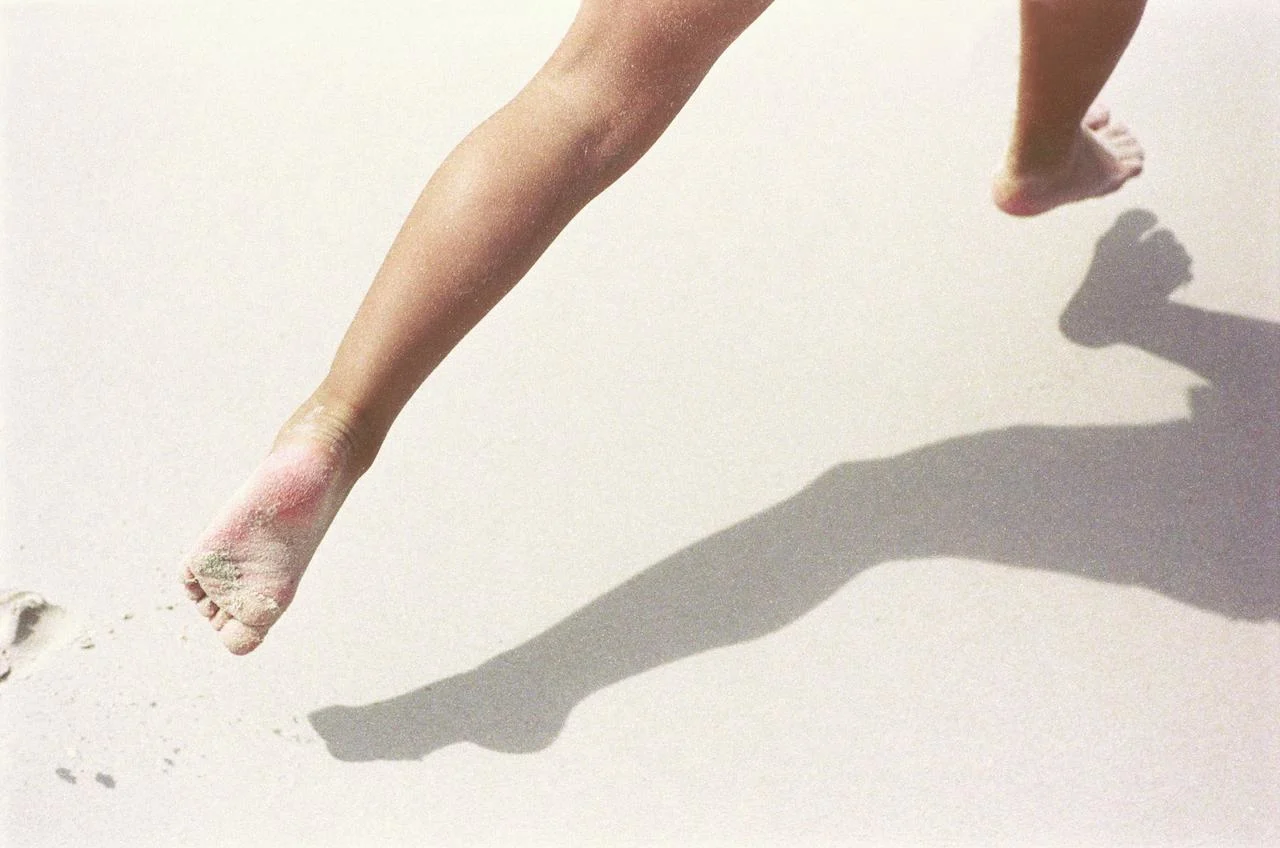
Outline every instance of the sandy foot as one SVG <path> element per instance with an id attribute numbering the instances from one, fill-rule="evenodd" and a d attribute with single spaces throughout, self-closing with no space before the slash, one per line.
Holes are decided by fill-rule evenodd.
<path id="1" fill-rule="evenodd" d="M 1067 160 L 1051 171 L 1020 171 L 1008 163 L 998 172 L 993 185 L 993 201 L 1003 211 L 1014 216 L 1034 216 L 1065 204 L 1114 192 L 1130 179 L 1140 174 L 1143 167 L 1144 152 L 1142 146 L 1123 124 L 1113 122 L 1106 108 L 1094 107 L 1086 117 Z"/>
<path id="2" fill-rule="evenodd" d="M 291 602 L 311 558 L 358 475 L 348 472 L 344 451 L 326 439 L 304 435 L 280 443 L 227 503 L 221 513 L 209 526 L 183 564 L 181 576 L 187 592 L 233 654 L 245 654 L 255 649 Z"/>

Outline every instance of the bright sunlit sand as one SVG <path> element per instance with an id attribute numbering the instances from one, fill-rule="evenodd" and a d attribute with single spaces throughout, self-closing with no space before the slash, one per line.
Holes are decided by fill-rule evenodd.
<path id="1" fill-rule="evenodd" d="M 262 463 L 278 427 L 316 382 L 423 182 L 460 137 L 514 94 L 555 45 L 576 5 L 441 1 L 433 4 L 4 5 L 2 519 L 0 526 L 0 782 L 8 800 L 0 833 L 14 846 L 1268 844 L 1280 841 L 1280 624 L 1280 13 L 1268 0 L 1154 3 L 1103 97 L 1117 150 L 1140 138 L 1143 174 L 1115 192 L 1023 220 L 999 213 L 990 196 L 1014 104 L 1017 4 L 779 1 L 731 48 L 652 152 L 575 220 L 532 272 L 447 359 L 397 422 L 374 467 L 352 489 L 332 456 Z M 332 518 L 303 579 L 280 550 L 309 552 Z"/>

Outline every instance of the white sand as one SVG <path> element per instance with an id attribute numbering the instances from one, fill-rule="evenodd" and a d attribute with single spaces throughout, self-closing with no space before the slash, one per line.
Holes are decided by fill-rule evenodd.
<path id="1" fill-rule="evenodd" d="M 91 649 L 94 645 L 93 640 L 67 612 L 36 593 L 25 591 L 0 591 L 0 681 L 12 684 L 30 676 L 55 658 L 61 650 L 73 644 L 83 649 Z"/>
<path id="2" fill-rule="evenodd" d="M 575 4 L 447 0 L 435 3 L 132 6 L 5 4 L 4 529 L 1 585 L 35 591 L 88 622 L 95 647 L 60 649 L 30 678 L 0 682 L 8 836 L 12 846 L 691 845 L 1257 845 L 1280 842 L 1280 649 L 1275 439 L 1270 370 L 1200 396 L 1190 424 L 1187 391 L 1207 381 L 1178 363 L 1129 347 L 1082 349 L 1055 326 L 1103 234 L 1126 209 L 1151 209 L 1193 257 L 1195 280 L 1175 300 L 1260 321 L 1173 347 L 1185 357 L 1251 344 L 1265 366 L 1280 319 L 1280 11 L 1271 0 L 1157 1 L 1105 97 L 1149 146 L 1148 173 L 1120 194 L 1026 222 L 999 216 L 986 197 L 1013 101 L 1015 4 L 780 1 L 727 56 L 652 155 L 581 216 L 518 290 L 454 353 L 398 423 L 376 469 L 356 487 L 283 621 L 251 658 L 226 655 L 173 580 L 177 559 L 317 379 L 413 197 L 451 144 L 516 90 L 556 42 Z M 397 717 L 371 714 L 348 748 L 403 753 L 469 735 L 491 745 L 446 744 L 419 760 L 346 762 L 332 756 L 306 715 L 401 696 L 440 682 Z M 714 534 L 787 501 L 724 538 Z"/>

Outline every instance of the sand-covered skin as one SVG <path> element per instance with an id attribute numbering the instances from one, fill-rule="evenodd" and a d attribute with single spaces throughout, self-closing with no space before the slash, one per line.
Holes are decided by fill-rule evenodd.
<path id="1" fill-rule="evenodd" d="M 347 470 L 341 449 L 316 436 L 301 435 L 275 448 L 213 521 L 184 562 L 181 575 L 187 594 L 233 654 L 246 654 L 257 647 L 294 598 L 301 577 L 354 480 Z"/>

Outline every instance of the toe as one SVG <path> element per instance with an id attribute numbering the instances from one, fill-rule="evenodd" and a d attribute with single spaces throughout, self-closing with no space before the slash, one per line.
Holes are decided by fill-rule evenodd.
<path id="1" fill-rule="evenodd" d="M 1088 129 L 1096 131 L 1107 125 L 1110 120 L 1110 112 L 1107 107 L 1094 104 L 1088 111 L 1084 119 L 1084 124 Z"/>
<path id="2" fill-rule="evenodd" d="M 194 601 L 198 601 L 205 597 L 206 593 L 189 568 L 184 567 L 182 576 L 182 580 L 187 596 Z"/>
<path id="3" fill-rule="evenodd" d="M 230 619 L 220 630 L 219 635 L 225 646 L 232 653 L 238 655 L 246 654 L 255 649 L 263 640 L 267 632 L 266 628 L 251 627 L 235 619 Z"/>
<path id="4" fill-rule="evenodd" d="M 1132 138 L 1132 134 L 1127 125 L 1119 122 L 1109 124 L 1099 132 L 1106 139 L 1113 141 L 1118 141 Z"/>
<path id="5" fill-rule="evenodd" d="M 206 596 L 197 603 L 197 609 L 205 618 L 213 618 L 219 611 L 218 605 L 210 598 Z"/>
<path id="6" fill-rule="evenodd" d="M 214 629 L 220 631 L 231 619 L 230 614 L 224 609 L 219 609 L 216 613 L 210 620 Z"/>
<path id="7" fill-rule="evenodd" d="M 1144 158 L 1144 151 L 1138 144 L 1130 142 L 1125 144 L 1119 145 L 1116 150 L 1117 158 L 1126 159 L 1132 159 L 1140 161 Z"/>
<path id="8" fill-rule="evenodd" d="M 1140 152 L 1120 155 L 1117 160 L 1122 170 L 1122 175 L 1124 179 L 1129 179 L 1142 173 L 1143 167 L 1143 157 Z"/>
<path id="9" fill-rule="evenodd" d="M 265 629 L 273 624 L 280 616 L 283 611 L 283 606 L 275 600 L 260 592 L 244 591 L 232 598 L 226 600 L 226 604 L 230 609 L 234 617 L 252 627 Z"/>

